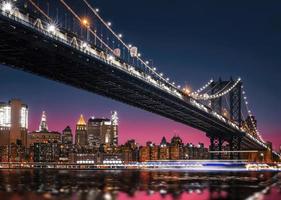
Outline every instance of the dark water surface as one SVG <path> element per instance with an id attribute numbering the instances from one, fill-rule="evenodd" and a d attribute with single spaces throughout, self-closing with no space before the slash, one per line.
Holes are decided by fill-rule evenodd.
<path id="1" fill-rule="evenodd" d="M 186 199 L 204 200 L 211 199 L 247 199 L 251 200 L 258 199 L 266 199 L 281 200 L 281 173 L 263 172 L 239 172 L 227 173 L 223 172 L 219 173 L 174 171 L 133 171 L 129 170 L 115 171 L 97 171 L 93 170 L 89 171 L 40 170 L 0 170 L 0 200 L 25 200 L 29 199 L 36 200 L 50 199 L 61 200 L 129 200 L 133 199 L 142 200 L 170 200 L 175 199 L 179 200 Z"/>

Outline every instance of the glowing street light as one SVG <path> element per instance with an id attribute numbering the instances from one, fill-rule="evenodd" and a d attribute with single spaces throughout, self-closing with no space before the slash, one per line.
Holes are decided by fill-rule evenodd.
<path id="1" fill-rule="evenodd" d="M 11 2 L 4 2 L 3 5 L 2 9 L 4 10 L 2 11 L 11 12 L 13 7 L 13 6 Z"/>
<path id="2" fill-rule="evenodd" d="M 118 37 L 121 38 L 124 36 L 122 34 L 118 34 Z"/>
<path id="3" fill-rule="evenodd" d="M 114 58 L 111 54 L 108 58 L 108 60 L 113 61 L 114 59 Z"/>
<path id="4" fill-rule="evenodd" d="M 98 12 L 99 12 L 99 8 L 96 8 L 95 11 Z"/>
<path id="5" fill-rule="evenodd" d="M 47 31 L 51 33 L 54 33 L 56 30 L 56 26 L 53 24 L 49 24 L 47 28 Z"/>
<path id="6" fill-rule="evenodd" d="M 83 49 L 86 49 L 88 47 L 88 43 L 84 42 L 83 42 L 81 46 L 82 46 Z"/>
<path id="7" fill-rule="evenodd" d="M 183 89 L 183 93 L 187 95 L 189 95 L 191 92 L 191 88 L 187 86 L 186 85 Z"/>
<path id="8" fill-rule="evenodd" d="M 89 25 L 89 20 L 87 18 L 83 18 L 81 22 L 82 24 L 83 25 L 87 27 L 89 27 L 90 23 Z"/>
<path id="9" fill-rule="evenodd" d="M 110 22 L 108 22 L 107 25 L 110 26 L 113 24 Z"/>

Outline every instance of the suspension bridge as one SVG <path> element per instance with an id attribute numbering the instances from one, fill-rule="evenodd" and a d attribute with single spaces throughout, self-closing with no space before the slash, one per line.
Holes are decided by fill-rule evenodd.
<path id="1" fill-rule="evenodd" d="M 275 158 L 281 158 L 262 138 L 261 134 L 257 129 L 257 123 L 250 109 L 242 79 L 218 80 L 212 79 L 196 91 L 191 91 L 188 87 L 182 86 L 171 80 L 145 59 L 137 47 L 124 41 L 123 35 L 115 32 L 112 27 L 112 23 L 105 20 L 101 17 L 99 9 L 86 0 L 79 1 L 81 9 L 77 9 L 77 6 L 73 5 L 74 1 L 60 0 L 49 1 L 41 0 L 26 0 L 10 1 L 6 0 L 0 2 L 0 62 L 5 65 L 28 72 L 111 98 L 190 126 L 205 132 L 206 136 L 210 138 L 211 148 L 213 158 L 221 159 L 224 150 L 228 152 L 231 159 L 240 159 L 241 152 L 251 152 L 251 157 L 257 157 L 260 152 L 268 152 Z M 81 12 L 87 9 L 87 17 Z"/>

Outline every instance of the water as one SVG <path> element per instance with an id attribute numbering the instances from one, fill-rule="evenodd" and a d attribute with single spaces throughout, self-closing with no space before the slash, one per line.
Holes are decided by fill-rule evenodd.
<path id="1" fill-rule="evenodd" d="M 133 170 L 111 171 L 102 170 L 80 171 L 50 170 L 0 170 L 0 200 L 25 200 L 29 199 L 36 200 L 46 200 L 50 199 L 61 200 L 130 200 L 134 199 L 139 200 L 170 200 L 174 199 L 178 200 L 187 199 L 201 200 L 214 199 L 246 199 L 251 197 L 253 199 L 270 199 L 277 200 L 281 199 L 281 173 L 265 172 L 247 172 L 219 173 L 172 171 L 139 171 Z"/>

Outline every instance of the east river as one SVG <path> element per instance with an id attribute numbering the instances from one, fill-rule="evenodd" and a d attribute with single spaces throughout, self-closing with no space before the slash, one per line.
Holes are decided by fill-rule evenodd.
<path id="1" fill-rule="evenodd" d="M 220 172 L 214 172 L 210 173 L 206 172 L 165 171 L 147 170 L 143 171 L 133 170 L 122 170 L 118 171 L 114 170 L 91 170 L 87 171 L 81 170 L 72 171 L 68 170 L 0 170 L 0 200 L 46 200 L 50 199 L 61 200 L 163 200 L 170 200 L 174 199 L 178 200 L 189 199 L 197 200 L 218 199 L 243 199 L 256 200 L 254 199 L 274 200 L 281 199 L 281 173 L 267 172 L 234 172 L 230 173 Z"/>

